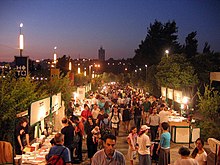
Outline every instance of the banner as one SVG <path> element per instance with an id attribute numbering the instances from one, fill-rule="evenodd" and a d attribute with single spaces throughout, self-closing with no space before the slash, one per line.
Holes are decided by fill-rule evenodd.
<path id="1" fill-rule="evenodd" d="M 46 117 L 50 114 L 50 97 L 43 99 L 39 101 L 37 101 L 31 104 L 30 117 L 30 125 L 32 125 L 39 121 L 43 120 Z"/>
<path id="2" fill-rule="evenodd" d="M 61 93 L 56 94 L 58 95 L 53 95 L 52 98 L 52 113 L 57 111 L 61 106 Z"/>
<path id="3" fill-rule="evenodd" d="M 161 87 L 161 96 L 167 97 L 166 96 L 166 87 Z"/>
<path id="4" fill-rule="evenodd" d="M 26 57 L 22 56 L 24 57 L 19 56 L 15 56 L 15 63 L 16 75 L 17 79 L 19 77 L 26 77 L 28 75 L 29 69 L 28 70 L 29 66 L 28 61 L 29 57 Z"/>

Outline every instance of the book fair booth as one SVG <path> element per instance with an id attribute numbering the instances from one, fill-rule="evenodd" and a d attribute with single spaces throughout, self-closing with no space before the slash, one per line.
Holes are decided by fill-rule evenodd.
<path id="1" fill-rule="evenodd" d="M 25 147 L 24 152 L 25 153 L 21 155 L 17 155 L 14 158 L 16 164 L 36 164 L 41 165 L 45 164 L 45 157 L 49 152 L 50 147 L 51 149 L 51 145 L 50 141 L 58 131 L 59 130 L 61 130 L 61 124 L 60 122 L 65 114 L 65 110 L 64 103 L 61 98 L 61 93 L 57 94 L 32 103 L 30 109 L 28 113 L 30 121 L 30 125 L 31 129 L 30 135 L 31 147 Z M 90 85 L 78 87 L 76 91 L 72 93 L 75 101 L 80 101 L 85 99 L 86 92 L 87 92 L 92 89 L 91 88 L 91 84 L 88 84 Z M 74 115 L 80 116 L 82 110 L 79 106 L 79 108 L 75 110 Z"/>
<path id="2" fill-rule="evenodd" d="M 195 124 L 195 120 L 191 119 L 190 116 L 190 110 L 191 110 L 189 106 L 190 102 L 190 97 L 187 95 L 182 91 L 171 89 L 172 88 L 161 87 L 161 93 L 163 97 L 168 98 L 166 99 L 172 102 L 172 108 L 173 106 L 175 110 L 177 109 L 178 111 L 173 111 L 173 116 L 171 116 L 169 117 L 169 121 L 171 136 L 171 140 L 175 143 L 188 143 L 195 142 L 198 137 L 199 139 L 200 135 L 200 128 L 195 128 L 193 125 L 194 122 Z M 174 105 L 175 103 L 175 107 Z"/>
<path id="3" fill-rule="evenodd" d="M 32 103 L 29 112 L 30 124 L 31 130 L 30 135 L 31 147 L 25 147 L 24 150 L 25 154 L 20 155 L 16 155 L 14 159 L 16 164 L 45 164 L 45 155 L 48 154 L 49 150 L 51 146 L 50 141 L 53 138 L 56 130 L 54 128 L 58 129 L 59 125 L 56 125 L 57 121 L 58 121 L 62 120 L 58 117 L 60 116 L 64 116 L 64 106 L 62 105 L 61 94 L 62 93 L 57 94 Z"/>

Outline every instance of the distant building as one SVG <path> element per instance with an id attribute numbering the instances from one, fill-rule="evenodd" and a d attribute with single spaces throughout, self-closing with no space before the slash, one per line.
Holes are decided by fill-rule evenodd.
<path id="1" fill-rule="evenodd" d="M 101 61 L 105 61 L 105 49 L 102 48 L 102 45 L 98 51 L 98 59 Z"/>

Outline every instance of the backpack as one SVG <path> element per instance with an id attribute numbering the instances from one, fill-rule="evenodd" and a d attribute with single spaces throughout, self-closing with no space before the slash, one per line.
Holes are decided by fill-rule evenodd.
<path id="1" fill-rule="evenodd" d="M 103 130 L 107 128 L 109 128 L 109 121 L 106 123 L 104 120 L 104 119 L 100 121 L 100 129 L 104 129 Z"/>
<path id="2" fill-rule="evenodd" d="M 59 155 L 54 155 L 49 158 L 51 159 L 48 160 L 46 165 L 65 165 L 65 162 L 62 156 L 61 156 L 63 152 L 65 149 L 64 147 L 62 151 Z"/>
<path id="3" fill-rule="evenodd" d="M 100 125 L 101 138 L 102 138 L 106 135 L 111 133 L 111 130 L 109 124 L 111 122 L 108 121 L 107 123 L 103 121 L 105 119 L 101 120 Z"/>
<path id="4" fill-rule="evenodd" d="M 117 123 L 113 122 L 112 123 L 112 118 L 115 116 L 113 110 L 112 112 L 110 120 L 110 124 L 111 122 L 110 127 L 113 128 L 117 127 L 118 129 L 119 126 L 120 120 L 119 113 L 120 113 L 119 111 L 117 115 L 118 121 Z"/>

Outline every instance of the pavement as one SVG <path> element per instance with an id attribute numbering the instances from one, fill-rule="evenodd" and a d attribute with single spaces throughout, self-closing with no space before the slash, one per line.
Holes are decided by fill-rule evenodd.
<path id="1" fill-rule="evenodd" d="M 117 138 L 116 145 L 116 149 L 124 154 L 125 157 L 125 159 L 128 151 L 128 144 L 126 140 L 126 138 L 128 134 L 123 130 L 123 126 L 121 124 L 120 128 L 119 135 Z M 175 161 L 176 160 L 180 157 L 178 153 L 179 148 L 182 146 L 184 146 L 189 147 L 189 144 L 179 144 L 171 142 L 170 154 L 171 156 L 171 165 L 173 165 Z M 213 153 L 212 154 L 207 143 L 205 143 L 204 149 L 205 149 L 208 155 L 208 158 L 207 165 L 214 165 L 215 157 Z M 87 156 L 87 152 L 86 141 L 84 138 L 83 143 L 83 163 L 82 161 L 81 165 L 90 165 L 90 162 Z M 190 150 L 191 152 L 191 154 L 194 148 L 195 147 L 193 143 L 190 144 Z M 138 158 L 134 161 L 134 165 L 138 165 Z M 127 158 L 126 160 L 126 165 L 129 165 L 130 163 L 130 162 Z M 156 165 L 156 163 L 152 163 L 152 165 Z"/>

